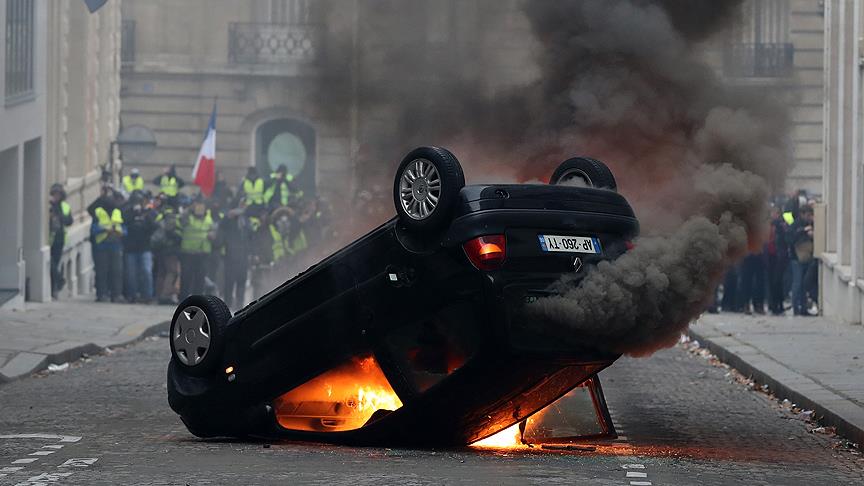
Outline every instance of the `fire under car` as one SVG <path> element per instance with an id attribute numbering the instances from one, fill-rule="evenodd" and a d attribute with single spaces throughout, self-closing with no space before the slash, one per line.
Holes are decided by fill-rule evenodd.
<path id="1" fill-rule="evenodd" d="M 614 436 L 597 374 L 620 356 L 602 350 L 568 345 L 542 331 L 523 310 L 526 305 L 554 294 L 560 277 L 570 273 L 575 283 L 596 263 L 622 256 L 639 225 L 628 202 L 617 191 L 613 173 L 600 161 L 579 156 L 561 163 L 547 184 L 465 184 L 461 163 L 447 150 L 425 146 L 408 153 L 397 169 L 393 190 L 397 216 L 232 315 L 224 303 L 214 296 L 191 296 L 178 305 L 170 327 L 171 358 L 167 375 L 168 403 L 195 436 L 299 440 L 357 445 L 456 446 L 470 444 L 519 423 L 525 437 L 547 442 L 563 426 L 569 439 Z"/>

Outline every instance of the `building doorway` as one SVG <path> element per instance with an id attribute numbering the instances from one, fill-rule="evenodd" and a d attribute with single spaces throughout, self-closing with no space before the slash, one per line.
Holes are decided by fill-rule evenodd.
<path id="1" fill-rule="evenodd" d="M 284 164 L 292 177 L 296 188 L 303 191 L 305 196 L 314 196 L 316 192 L 315 130 L 307 124 L 295 119 L 275 119 L 261 124 L 256 131 L 256 166 L 260 174 L 266 178 L 280 166 Z"/>

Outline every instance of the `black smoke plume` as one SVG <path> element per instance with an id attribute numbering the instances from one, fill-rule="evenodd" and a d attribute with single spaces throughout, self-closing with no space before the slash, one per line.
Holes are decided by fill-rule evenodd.
<path id="1" fill-rule="evenodd" d="M 683 329 L 704 310 L 725 270 L 762 243 L 769 193 L 781 186 L 788 170 L 788 118 L 783 105 L 764 91 L 728 84 L 704 58 L 708 46 L 740 19 L 742 0 L 527 0 L 520 5 L 532 32 L 534 80 L 506 89 L 490 89 L 490 79 L 472 72 L 470 63 L 457 63 L 433 56 L 411 41 L 412 29 L 389 32 L 386 69 L 356 83 L 362 105 L 371 111 L 380 106 L 396 113 L 399 123 L 379 132 L 367 131 L 369 142 L 448 145 L 462 159 L 469 177 L 476 166 L 507 180 L 546 180 L 559 162 L 577 153 L 605 160 L 617 175 L 620 189 L 634 205 L 644 232 L 633 250 L 614 262 L 600 264 L 580 280 L 570 275 L 558 283 L 559 296 L 542 299 L 528 309 L 545 332 L 573 342 L 640 356 L 675 342 Z M 478 33 L 496 28 L 498 2 L 477 1 L 485 25 L 478 25 Z M 405 72 L 434 73 L 437 81 L 413 86 L 405 81 Z M 481 42 L 466 44 L 471 60 L 497 55 Z M 405 1 L 415 9 L 430 2 Z"/>

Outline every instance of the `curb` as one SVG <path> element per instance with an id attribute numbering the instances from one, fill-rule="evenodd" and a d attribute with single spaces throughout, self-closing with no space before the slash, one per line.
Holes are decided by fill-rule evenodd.
<path id="1" fill-rule="evenodd" d="M 40 371 L 47 369 L 50 364 L 60 364 L 79 360 L 85 355 L 94 356 L 104 354 L 107 347 L 121 347 L 138 342 L 148 337 L 157 335 L 163 331 L 167 332 L 170 326 L 170 321 L 164 321 L 145 328 L 137 337 L 103 347 L 93 343 L 74 343 L 75 345 L 68 348 L 45 354 L 23 351 L 18 353 L 0 369 L 0 385 L 30 376 Z"/>
<path id="2" fill-rule="evenodd" d="M 838 412 L 830 405 L 821 402 L 785 384 L 778 379 L 761 370 L 740 356 L 689 328 L 687 333 L 690 338 L 706 348 L 721 361 L 729 365 L 758 384 L 765 385 L 781 400 L 785 398 L 803 408 L 813 410 L 818 421 L 821 425 L 832 426 L 836 428 L 838 434 L 858 444 L 864 444 L 864 422 L 858 423 L 844 417 L 842 412 Z M 790 370 L 788 371 L 802 381 L 809 379 Z M 834 393 L 824 388 L 820 388 L 819 393 Z M 841 402 L 848 402 L 848 400 L 837 400 Z"/>

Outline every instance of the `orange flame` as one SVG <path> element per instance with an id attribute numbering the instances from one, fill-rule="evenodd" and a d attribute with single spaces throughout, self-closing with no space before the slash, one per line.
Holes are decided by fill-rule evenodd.
<path id="1" fill-rule="evenodd" d="M 365 425 L 375 412 L 381 410 L 392 411 L 402 407 L 402 402 L 390 385 L 379 365 L 372 356 L 352 360 L 345 364 L 324 373 L 282 395 L 274 401 L 277 419 L 282 427 L 293 430 L 320 431 L 341 431 L 357 429 Z"/>
<path id="2" fill-rule="evenodd" d="M 511 449 L 528 447 L 522 441 L 522 434 L 519 427 L 519 423 L 512 426 L 486 438 L 471 444 L 472 447 L 500 449 Z"/>

